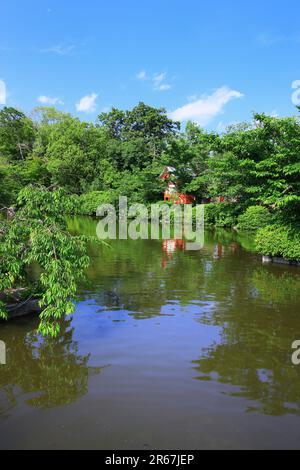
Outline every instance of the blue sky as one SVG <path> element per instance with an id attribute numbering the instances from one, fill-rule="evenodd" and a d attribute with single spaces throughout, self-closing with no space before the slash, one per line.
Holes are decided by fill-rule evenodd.
<path id="1" fill-rule="evenodd" d="M 300 100 L 300 0 L 213 0 L 209 1 L 193 0 L 84 0 L 0 0 L 0 106 L 7 105 L 19 107 L 27 112 L 39 104 L 55 104 L 58 108 L 79 116 L 83 119 L 93 121 L 100 112 L 113 106 L 129 109 L 142 100 L 150 105 L 165 107 L 174 118 L 184 121 L 190 118 L 208 128 L 221 129 L 228 124 L 250 119 L 253 111 L 277 114 L 281 116 L 295 114 L 292 95 Z"/>

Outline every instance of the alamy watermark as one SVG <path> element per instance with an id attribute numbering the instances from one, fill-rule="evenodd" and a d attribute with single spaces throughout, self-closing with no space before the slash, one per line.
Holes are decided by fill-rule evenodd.
<path id="1" fill-rule="evenodd" d="M 191 205 L 183 205 L 153 204 L 148 207 L 142 204 L 134 204 L 128 207 L 128 201 L 127 197 L 119 197 L 119 207 L 116 209 L 112 204 L 104 204 L 98 207 L 96 216 L 101 218 L 97 226 L 97 237 L 101 240 L 125 240 L 129 239 L 136 240 L 140 239 L 145 240 L 151 239 L 152 240 L 167 239 L 186 240 L 186 250 L 191 251 L 201 250 L 204 246 L 204 205 L 198 205 L 194 207 Z"/>
<path id="2" fill-rule="evenodd" d="M 6 344 L 2 341 L 0 339 L 0 365 L 6 365 Z"/>
<path id="3" fill-rule="evenodd" d="M 292 88 L 294 91 L 292 94 L 292 103 L 296 106 L 300 106 L 300 80 L 294 80 L 292 84 Z"/>
<path id="4" fill-rule="evenodd" d="M 300 340 L 296 340 L 292 345 L 292 349 L 295 350 L 295 351 L 292 356 L 292 361 L 293 365 L 297 365 L 296 366 L 300 365 Z"/>

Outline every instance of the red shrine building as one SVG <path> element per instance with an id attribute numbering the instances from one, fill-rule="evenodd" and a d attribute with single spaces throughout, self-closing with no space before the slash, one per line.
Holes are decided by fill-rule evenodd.
<path id="1" fill-rule="evenodd" d="M 185 194 L 179 192 L 177 185 L 172 179 L 176 179 L 176 169 L 172 167 L 168 166 L 165 167 L 163 172 L 160 176 L 160 180 L 167 182 L 167 187 L 164 193 L 164 201 L 170 201 L 176 204 L 192 204 L 195 202 L 196 198 L 193 196 Z"/>

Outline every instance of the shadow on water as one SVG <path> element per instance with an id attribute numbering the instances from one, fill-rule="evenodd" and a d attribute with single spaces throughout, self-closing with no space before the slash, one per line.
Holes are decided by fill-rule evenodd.
<path id="1" fill-rule="evenodd" d="M 16 406 L 20 397 L 24 398 L 27 405 L 45 409 L 70 404 L 86 394 L 88 390 L 88 381 L 90 377 L 101 372 L 101 368 L 88 366 L 90 354 L 84 355 L 79 354 L 77 342 L 73 340 L 74 328 L 71 327 L 72 319 L 61 321 L 61 336 L 57 339 L 42 339 L 36 332 L 38 323 L 36 318 L 31 317 L 30 319 L 13 321 L 14 325 L 5 325 L 1 332 L 1 338 L 8 345 L 7 354 L 7 365 L 1 368 L 0 383 L 0 414 L 5 416 L 5 412 Z"/>

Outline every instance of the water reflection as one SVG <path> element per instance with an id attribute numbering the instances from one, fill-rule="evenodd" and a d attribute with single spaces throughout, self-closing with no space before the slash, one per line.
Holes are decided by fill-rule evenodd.
<path id="1" fill-rule="evenodd" d="M 231 337 L 232 333 L 229 328 L 222 330 L 223 342 L 202 350 L 200 359 L 192 362 L 198 375 L 194 378 L 201 380 L 216 380 L 222 384 L 227 384 L 238 386 L 241 391 L 229 393 L 224 390 L 222 393 L 252 401 L 253 405 L 247 404 L 246 412 L 259 412 L 267 415 L 278 416 L 286 414 L 300 414 L 299 372 L 296 367 L 291 365 L 291 360 L 288 352 L 291 346 L 289 340 L 285 341 L 276 340 L 271 334 L 258 336 L 256 344 L 243 336 L 248 334 L 244 331 L 240 332 L 241 337 Z M 262 350 L 266 350 L 264 356 L 260 354 Z"/>
<path id="2" fill-rule="evenodd" d="M 300 413 L 300 382 L 299 369 L 291 364 L 291 344 L 300 331 L 299 300 L 300 296 L 300 277 L 295 268 L 285 269 L 279 266 L 261 267 L 257 256 L 244 252 L 232 233 L 226 234 L 225 241 L 222 233 L 216 233 L 208 236 L 204 250 L 200 253 L 192 253 L 184 252 L 184 242 L 164 241 L 159 245 L 152 243 L 151 248 L 146 250 L 142 246 L 130 248 L 130 241 L 126 246 L 126 256 L 114 253 L 113 259 L 105 263 L 106 277 L 113 289 L 106 293 L 100 293 L 96 296 L 97 302 L 113 307 L 117 306 L 131 312 L 136 319 L 146 319 L 155 316 L 174 315 L 174 308 L 167 308 L 171 300 L 179 303 L 180 311 L 191 312 L 191 306 L 198 302 L 207 305 L 213 300 L 210 308 L 199 308 L 193 318 L 198 324 L 219 326 L 220 330 L 219 339 L 210 346 L 201 350 L 199 359 L 193 361 L 193 365 L 198 374 L 195 378 L 239 387 L 240 391 L 236 391 L 228 394 L 245 399 L 245 410 L 275 416 Z M 99 279 L 99 266 L 96 273 L 89 273 Z M 162 272 L 159 262 L 162 248 Z M 123 273 L 122 279 L 114 275 L 119 272 Z"/>
<path id="3" fill-rule="evenodd" d="M 185 251 L 186 249 L 186 241 L 184 240 L 172 239 L 168 240 L 163 240 L 162 243 L 162 269 L 166 269 L 172 260 L 174 255 L 178 250 Z"/>
<path id="4" fill-rule="evenodd" d="M 241 390 L 230 395 L 241 397 L 256 402 L 247 406 L 247 411 L 258 412 L 269 415 L 276 416 L 287 414 L 300 414 L 300 381 L 299 368 L 292 365 L 291 360 L 291 341 L 300 334 L 299 302 L 300 292 L 299 274 L 295 272 L 287 272 L 280 267 L 274 268 L 268 267 L 253 270 L 244 285 L 248 291 L 250 308 L 246 310 L 243 304 L 234 307 L 233 303 L 217 315 L 212 314 L 209 323 L 221 327 L 220 342 L 202 350 L 199 360 L 193 361 L 194 370 L 197 371 L 196 380 L 216 380 L 220 383 L 238 386 Z"/>
<path id="5" fill-rule="evenodd" d="M 49 408 L 69 404 L 77 400 L 88 392 L 88 381 L 91 376 L 100 373 L 101 368 L 89 367 L 90 354 L 81 355 L 78 350 L 78 343 L 73 340 L 74 329 L 71 325 L 72 319 L 61 321 L 61 336 L 55 340 L 43 339 L 35 332 L 38 324 L 36 319 L 29 320 L 19 320 L 13 326 L 9 324 L 2 328 L 1 335 L 7 346 L 7 366 L 1 367 L 0 384 L 0 412 L 2 416 L 10 409 L 17 405 L 22 396 L 27 405 L 42 408 Z"/>
<path id="6" fill-rule="evenodd" d="M 109 448 L 121 447 L 125 433 L 133 447 L 137 437 L 144 435 L 142 445 L 157 438 L 158 444 L 170 448 L 185 438 L 187 428 L 191 430 L 186 448 L 199 448 L 199 436 L 214 443 L 223 438 L 235 443 L 240 437 L 245 412 L 251 412 L 254 441 L 258 446 L 263 436 L 257 430 L 266 425 L 273 426 L 270 416 L 285 417 L 277 424 L 300 429 L 300 368 L 291 365 L 292 343 L 300 337 L 299 299 L 300 295 L 300 270 L 294 267 L 262 266 L 260 258 L 251 251 L 252 238 L 221 230 L 206 232 L 204 249 L 198 252 L 186 251 L 183 241 L 112 241 L 109 246 L 90 245 L 92 262 L 87 272 L 88 281 L 81 286 L 76 315 L 63 323 L 61 337 L 54 341 L 41 340 L 34 331 L 38 321 L 25 319 L 8 325 L 1 325 L 1 339 L 9 345 L 7 366 L 0 369 L 1 415 L 9 418 L 20 403 L 25 407 L 42 409 L 60 407 L 58 412 L 48 419 L 56 434 L 55 419 L 65 410 L 64 419 L 69 420 L 70 436 L 77 425 L 79 443 L 82 439 L 81 426 L 90 429 L 86 434 L 86 446 L 100 435 Z M 72 231 L 94 235 L 97 221 L 81 218 L 70 222 Z M 90 376 L 99 374 L 102 369 L 89 367 L 91 363 L 111 364 L 108 372 L 96 377 L 91 390 Z M 65 406 L 84 396 L 83 400 L 73 406 L 69 416 Z M 15 436 L 14 423 L 11 419 L 11 436 Z M 233 434 L 229 437 L 227 431 L 228 426 Z M 269 436 L 275 436 L 275 427 Z"/>

